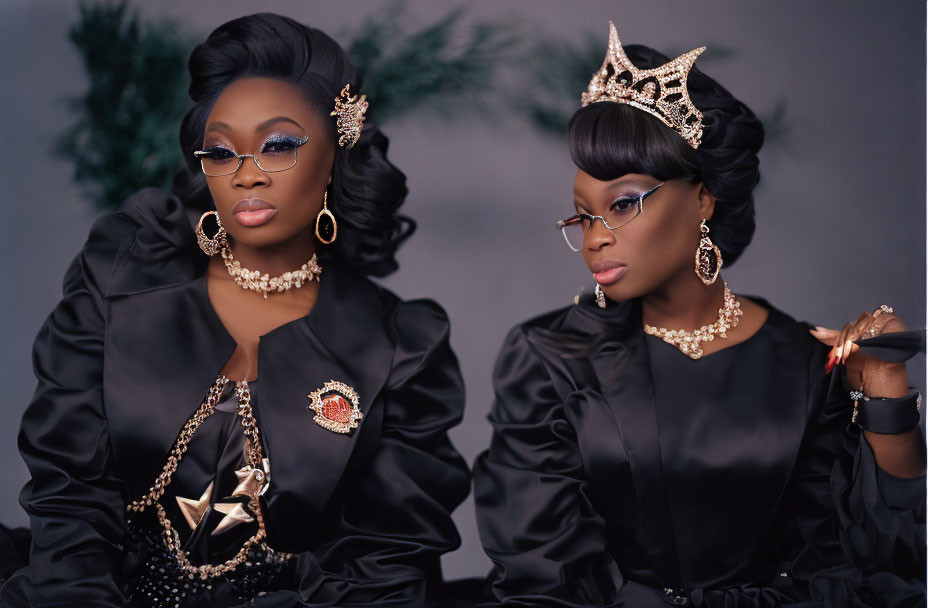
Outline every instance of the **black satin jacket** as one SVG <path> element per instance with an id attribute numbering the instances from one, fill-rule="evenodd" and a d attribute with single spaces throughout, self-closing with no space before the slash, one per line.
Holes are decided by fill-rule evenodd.
<path id="1" fill-rule="evenodd" d="M 330 262 L 321 278 L 318 301 L 310 314 L 261 336 L 258 358 L 259 377 L 256 415 L 272 473 L 265 518 L 269 546 L 296 555 L 294 588 L 261 597 L 256 606 L 379 605 L 417 606 L 423 602 L 428 580 L 440 580 L 439 556 L 460 544 L 450 513 L 469 493 L 468 467 L 448 439 L 447 431 L 463 418 L 463 386 L 457 362 L 448 342 L 448 320 L 442 308 L 430 301 L 406 301 Z M 33 537 L 31 563 L 8 580 L 0 593 L 0 604 L 16 606 L 75 605 L 100 607 L 125 605 L 118 588 L 127 503 L 145 494 L 164 465 L 167 454 L 186 419 L 195 410 L 236 346 L 208 301 L 205 277 L 207 258 L 196 249 L 193 231 L 179 201 L 161 190 L 147 188 L 129 199 L 119 212 L 99 220 L 64 279 L 64 296 L 34 341 L 34 365 L 39 387 L 23 418 L 18 445 L 32 475 L 20 498 L 30 518 Z M 333 378 L 356 389 L 364 419 L 348 436 L 331 432 L 314 423 L 307 395 Z"/>
<path id="2" fill-rule="evenodd" d="M 474 471 L 477 516 L 482 543 L 495 564 L 490 605 L 519 606 L 753 606 L 911 606 L 924 604 L 925 479 L 897 479 L 879 470 L 858 426 L 850 424 L 852 409 L 842 367 L 825 376 L 826 348 L 809 335 L 808 328 L 758 299 L 770 312 L 764 328 L 748 341 L 694 362 L 643 331 L 638 301 L 598 308 L 587 298 L 578 304 L 516 326 L 504 343 L 494 373 L 495 402 L 489 418 L 495 430 L 490 449 L 478 458 Z M 908 331 L 860 342 L 864 348 L 883 348 L 881 355 L 901 360 L 923 347 L 923 334 Z M 674 377 L 652 376 L 656 364 Z"/>

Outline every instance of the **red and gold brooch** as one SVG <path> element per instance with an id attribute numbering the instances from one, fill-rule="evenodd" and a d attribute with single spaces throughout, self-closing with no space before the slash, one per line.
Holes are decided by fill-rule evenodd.
<path id="1" fill-rule="evenodd" d="M 309 409 L 315 412 L 314 421 L 322 427 L 334 432 L 345 434 L 358 427 L 362 416 L 359 407 L 359 396 L 353 388 L 341 382 L 332 380 L 325 383 L 323 387 L 309 394 L 310 402 Z"/>

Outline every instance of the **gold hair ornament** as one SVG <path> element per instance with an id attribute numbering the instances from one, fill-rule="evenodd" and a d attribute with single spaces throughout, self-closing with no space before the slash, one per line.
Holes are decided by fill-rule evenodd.
<path id="1" fill-rule="evenodd" d="M 610 21 L 609 46 L 603 65 L 594 75 L 586 92 L 581 95 L 582 106 L 602 101 L 609 101 L 631 105 L 654 116 L 683 136 L 692 148 L 697 149 L 700 144 L 702 135 L 702 115 L 690 100 L 686 87 L 688 74 L 697 57 L 706 50 L 705 46 L 692 50 L 661 66 L 651 69 L 639 69 L 629 60 L 623 49 L 614 24 Z"/>
<path id="2" fill-rule="evenodd" d="M 346 84 L 339 95 L 335 100 L 335 108 L 329 115 L 337 117 L 337 128 L 339 135 L 338 145 L 342 147 L 346 146 L 350 149 L 358 140 L 362 130 L 368 103 L 365 95 L 350 96 L 350 84 Z"/>

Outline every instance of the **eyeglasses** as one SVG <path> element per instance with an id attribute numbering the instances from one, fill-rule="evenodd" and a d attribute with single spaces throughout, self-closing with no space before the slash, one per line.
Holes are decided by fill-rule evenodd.
<path id="1" fill-rule="evenodd" d="M 599 219 L 608 230 L 613 231 L 623 226 L 631 221 L 641 213 L 644 200 L 662 186 L 666 182 L 662 182 L 649 190 L 639 195 L 621 197 L 612 202 L 604 216 L 579 213 L 569 218 L 557 222 L 557 227 L 561 230 L 565 240 L 570 249 L 575 252 L 581 252 L 585 235 L 592 230 L 595 220 Z"/>
<path id="2" fill-rule="evenodd" d="M 204 174 L 211 177 L 225 176 L 235 173 L 242 165 L 244 158 L 251 157 L 260 170 L 267 172 L 281 172 L 289 169 L 296 165 L 298 148 L 308 142 L 309 136 L 296 137 L 286 136 L 279 136 L 266 140 L 261 149 L 251 154 L 236 154 L 233 150 L 220 146 L 215 146 L 208 149 L 194 152 L 194 156 L 200 160 L 202 169 Z"/>

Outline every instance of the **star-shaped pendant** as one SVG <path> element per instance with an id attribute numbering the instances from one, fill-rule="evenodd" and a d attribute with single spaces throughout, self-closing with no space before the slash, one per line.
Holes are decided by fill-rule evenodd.
<path id="1" fill-rule="evenodd" d="M 208 507 L 213 486 L 213 482 L 211 482 L 198 500 L 177 496 L 176 500 L 183 516 L 192 530 L 198 525 Z"/>
<path id="2" fill-rule="evenodd" d="M 223 518 L 216 527 L 211 534 L 217 534 L 239 523 L 246 523 L 254 521 L 254 518 L 246 511 L 241 503 L 216 503 L 213 509 L 226 515 Z"/>
<path id="3" fill-rule="evenodd" d="M 268 485 L 269 477 L 267 469 L 269 468 L 267 459 L 263 459 L 263 465 L 265 470 L 257 469 L 247 465 L 242 468 L 235 471 L 238 483 L 231 496 L 243 496 L 253 499 L 263 494 Z"/>

